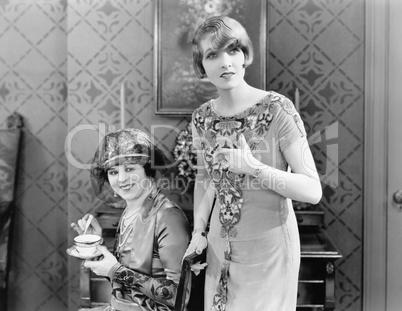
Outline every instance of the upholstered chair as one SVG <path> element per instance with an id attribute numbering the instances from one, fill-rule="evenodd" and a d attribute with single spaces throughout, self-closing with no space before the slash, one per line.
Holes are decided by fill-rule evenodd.
<path id="1" fill-rule="evenodd" d="M 18 159 L 20 144 L 22 121 L 22 117 L 15 113 L 7 118 L 7 129 L 0 129 L 0 310 L 7 311 L 7 290 L 10 261 L 10 243 L 11 239 L 10 235 L 12 231 L 13 217 L 15 209 L 15 189 L 17 177 Z"/>

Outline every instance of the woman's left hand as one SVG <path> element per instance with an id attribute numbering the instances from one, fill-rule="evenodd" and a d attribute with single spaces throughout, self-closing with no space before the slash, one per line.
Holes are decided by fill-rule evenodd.
<path id="1" fill-rule="evenodd" d="M 108 276 L 109 271 L 111 270 L 114 265 L 118 262 L 116 258 L 112 253 L 108 251 L 106 246 L 100 245 L 96 247 L 98 248 L 97 249 L 102 252 L 103 257 L 104 258 L 98 261 L 88 260 L 87 259 L 84 263 L 84 267 L 89 268 L 95 273 L 100 276 Z"/>
<path id="2" fill-rule="evenodd" d="M 257 167 L 259 167 L 263 164 L 255 158 L 243 134 L 241 134 L 239 138 L 239 148 L 237 149 L 221 148 L 218 153 L 225 158 L 224 162 L 228 165 L 228 170 L 237 174 L 248 174 L 252 175 Z"/>

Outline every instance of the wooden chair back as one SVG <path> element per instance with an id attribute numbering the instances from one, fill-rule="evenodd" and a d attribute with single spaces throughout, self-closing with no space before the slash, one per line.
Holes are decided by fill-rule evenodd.
<path id="1" fill-rule="evenodd" d="M 174 311 L 185 311 L 185 305 L 187 298 L 188 290 L 189 283 L 191 283 L 189 301 L 187 307 L 188 311 L 203 311 L 203 299 L 205 275 L 205 270 L 201 271 L 199 275 L 197 276 L 192 275 L 191 268 L 193 263 L 201 262 L 201 263 L 205 262 L 206 253 L 204 252 L 198 255 L 194 253 L 184 258 L 182 266 L 181 274 L 177 292 L 176 300 L 175 304 Z"/>

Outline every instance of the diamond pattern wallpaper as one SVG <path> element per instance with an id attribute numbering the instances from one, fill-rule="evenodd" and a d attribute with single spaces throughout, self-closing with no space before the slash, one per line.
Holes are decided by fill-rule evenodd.
<path id="1" fill-rule="evenodd" d="M 364 0 L 298 0 L 272 1 L 268 2 L 268 33 L 269 37 L 268 76 L 268 88 L 286 94 L 289 98 L 294 99 L 296 86 L 300 92 L 300 112 L 310 137 L 318 133 L 322 137 L 319 143 L 310 143 L 323 184 L 323 198 L 320 203 L 325 212 L 326 231 L 344 257 L 337 261 L 336 288 L 336 310 L 361 310 L 362 270 L 355 267 L 361 267 L 362 261 L 363 184 L 364 106 Z M 337 162 L 337 175 L 334 181 L 326 159 L 330 148 L 336 144 L 338 149 Z M 325 137 L 331 125 L 338 128 L 338 135 L 334 137 Z"/>
<path id="2" fill-rule="evenodd" d="M 124 1 L 74 1 L 70 0 L 67 7 L 68 25 L 67 29 L 68 53 L 68 125 L 70 133 L 77 132 L 72 139 L 71 152 L 80 163 L 88 163 L 93 155 L 103 129 L 111 130 L 120 128 L 120 87 L 124 82 L 126 93 L 125 126 L 136 127 L 154 135 L 157 144 L 168 154 L 172 153 L 174 141 L 177 134 L 176 129 L 184 128 L 188 121 L 183 118 L 162 118 L 154 115 L 153 86 L 153 24 L 154 3 L 148 0 Z M 70 163 L 68 173 L 69 200 L 68 198 L 69 222 L 74 221 L 84 214 L 93 211 L 102 204 L 93 194 L 87 170 L 76 167 Z M 76 310 L 79 296 L 79 261 L 74 258 L 69 258 L 70 286 L 69 298 L 70 310 Z M 82 128 L 87 124 L 97 126 L 96 130 Z M 70 232 L 70 244 L 74 235 Z M 162 126 L 154 130 L 151 126 Z"/>
<path id="3" fill-rule="evenodd" d="M 74 234 L 70 228 L 70 223 L 86 213 L 94 211 L 101 203 L 93 194 L 89 180 L 87 166 L 102 134 L 120 127 L 120 86 L 125 83 L 125 124 L 153 133 L 157 143 L 168 153 L 172 152 L 177 130 L 183 129 L 189 120 L 184 117 L 163 117 L 154 115 L 153 88 L 153 52 L 154 1 L 146 0 L 0 0 L 0 126 L 4 127 L 7 116 L 17 110 L 25 119 L 17 196 L 17 208 L 13 240 L 9 311 L 31 311 L 78 310 L 80 260 L 66 256 L 65 249 L 71 244 Z M 337 296 L 337 310 L 361 310 L 361 276 L 362 250 L 362 227 L 363 211 L 362 200 L 363 160 L 364 4 L 363 0 L 269 0 L 268 7 L 269 52 L 268 57 L 268 88 L 281 92 L 293 99 L 296 86 L 300 91 L 300 110 L 310 135 L 321 131 L 338 121 L 339 183 L 337 187 L 325 186 L 322 202 L 325 208 L 327 231 L 344 256 L 337 264 L 336 292 Z M 321 174 L 325 174 L 326 145 L 332 142 L 324 142 L 311 145 Z"/>
<path id="4" fill-rule="evenodd" d="M 16 111 L 24 117 L 22 149 L 17 190 L 15 223 L 12 247 L 12 256 L 9 295 L 9 310 L 23 311 L 40 310 L 66 310 L 68 303 L 68 275 L 65 251 L 67 244 L 67 208 L 68 196 L 67 163 L 63 148 L 64 140 L 67 130 L 67 78 L 66 3 L 62 1 L 3 1 L 0 4 L 0 125 L 4 127 L 7 116 Z"/>

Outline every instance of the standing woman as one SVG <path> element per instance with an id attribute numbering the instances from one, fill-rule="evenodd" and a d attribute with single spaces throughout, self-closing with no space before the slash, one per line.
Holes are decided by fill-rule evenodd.
<path id="1" fill-rule="evenodd" d="M 164 311 L 173 310 L 181 271 L 181 261 L 189 241 L 189 225 L 183 211 L 161 193 L 156 183 L 157 178 L 167 173 L 167 167 L 170 163 L 161 150 L 152 143 L 148 135 L 138 129 L 123 129 L 106 135 L 95 154 L 91 170 L 91 179 L 96 195 L 108 203 L 124 200 L 126 205 L 118 226 L 113 254 L 104 246 L 97 247 L 102 252 L 103 258 L 97 261 L 88 260 L 84 261 L 84 267 L 89 268 L 98 275 L 109 277 L 112 287 L 112 295 L 111 306 L 95 308 L 92 310 L 141 311 Z M 71 226 L 81 235 L 90 215 L 86 215 L 76 223 Z M 88 232 L 102 236 L 102 229 L 95 218 L 91 223 Z"/>
<path id="2" fill-rule="evenodd" d="M 207 263 L 205 291 L 205 310 L 222 311 L 264 310 L 269 311 L 290 311 L 296 309 L 298 275 L 300 263 L 300 246 L 298 228 L 291 200 L 295 200 L 314 204 L 318 203 L 322 195 L 321 185 L 307 140 L 303 123 L 289 98 L 275 92 L 261 90 L 248 85 L 244 79 L 245 71 L 254 58 L 252 44 L 243 26 L 234 19 L 224 16 L 216 16 L 206 20 L 196 31 L 193 41 L 193 61 L 196 74 L 201 78 L 207 77 L 217 88 L 219 97 L 203 104 L 192 113 L 193 144 L 197 151 L 198 169 L 194 193 L 194 230 L 190 245 L 185 254 L 200 252 L 207 247 Z M 205 231 L 210 217 L 210 226 L 207 237 Z M 216 194 L 215 206 L 211 203 Z"/>

